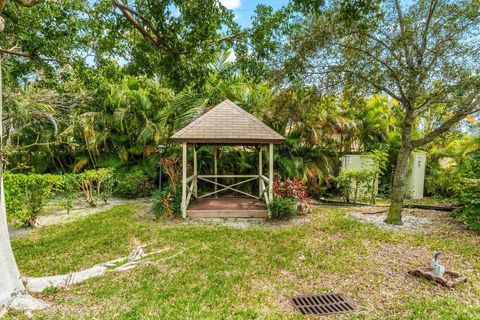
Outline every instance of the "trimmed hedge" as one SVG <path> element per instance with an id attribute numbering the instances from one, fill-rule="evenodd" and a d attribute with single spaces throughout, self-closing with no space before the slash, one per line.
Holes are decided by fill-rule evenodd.
<path id="1" fill-rule="evenodd" d="M 16 174 L 4 173 L 4 186 L 7 214 L 7 218 L 12 224 L 19 225 L 30 226 L 34 225 L 38 216 L 45 205 L 47 200 L 53 196 L 56 192 L 61 190 L 63 183 L 63 176 L 50 174 Z"/>
<path id="2" fill-rule="evenodd" d="M 95 206 L 97 199 L 102 199 L 106 202 L 112 193 L 113 185 L 113 169 L 103 168 L 95 170 L 88 170 L 79 174 L 66 174 L 62 175 L 50 174 L 18 174 L 6 173 L 3 175 L 7 215 L 7 220 L 14 225 L 33 226 L 36 222 L 38 216 L 44 208 L 48 199 L 52 198 L 57 194 L 61 195 L 65 200 L 65 206 L 68 211 L 73 207 L 73 202 L 79 195 L 82 190 L 85 198 L 85 199 L 91 206 Z"/>

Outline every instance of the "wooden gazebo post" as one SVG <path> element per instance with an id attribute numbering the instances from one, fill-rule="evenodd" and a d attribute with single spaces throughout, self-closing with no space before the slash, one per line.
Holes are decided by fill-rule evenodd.
<path id="1" fill-rule="evenodd" d="M 259 190 L 259 197 L 261 198 L 263 194 L 264 190 L 263 189 L 262 179 L 263 171 L 263 158 L 262 149 L 262 145 L 259 145 L 258 160 L 258 170 L 259 176 L 258 180 Z"/>
<path id="2" fill-rule="evenodd" d="M 187 143 L 185 142 L 181 145 L 183 146 L 182 159 L 182 199 L 181 206 L 182 214 L 182 218 L 186 218 L 186 214 L 187 206 L 186 202 L 187 192 Z"/>
<path id="3" fill-rule="evenodd" d="M 267 201 L 271 202 L 273 199 L 273 155 L 273 143 L 270 143 L 269 146 L 269 179 L 268 183 L 269 191 L 268 189 L 269 197 L 268 195 L 269 200 Z M 270 217 L 270 213 L 269 211 L 269 215 Z"/>
<path id="4" fill-rule="evenodd" d="M 183 218 L 187 217 L 189 203 L 192 196 L 198 199 L 212 196 L 224 191 L 231 191 L 244 196 L 258 200 L 263 199 L 268 205 L 273 199 L 273 173 L 274 167 L 273 144 L 281 144 L 285 139 L 280 135 L 253 116 L 229 100 L 225 100 L 172 136 L 173 140 L 182 143 L 182 198 L 181 209 Z M 222 145 L 238 146 L 242 145 L 250 146 L 259 145 L 258 158 L 258 174 L 244 175 L 218 175 L 218 147 Z M 198 173 L 197 149 L 198 145 L 213 145 L 213 155 L 214 161 L 213 175 L 203 175 Z M 259 192 L 254 195 L 238 189 L 241 184 L 258 180 Z M 214 185 L 214 192 L 198 195 L 198 179 Z M 263 159 L 262 148 L 269 145 L 268 178 L 263 175 Z M 188 176 L 187 158 L 189 145 L 193 145 L 193 175 Z M 263 209 L 252 210 L 241 216 L 267 217 L 259 215 L 266 212 L 265 205 L 262 204 Z M 224 178 L 244 179 L 227 185 L 218 181 Z M 211 211 L 215 212 L 223 210 L 216 209 Z M 256 213 L 252 211 L 261 211 Z"/>

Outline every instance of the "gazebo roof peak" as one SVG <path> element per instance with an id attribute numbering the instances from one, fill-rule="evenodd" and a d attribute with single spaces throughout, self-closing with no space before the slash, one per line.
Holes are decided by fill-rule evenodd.
<path id="1" fill-rule="evenodd" d="M 276 132 L 261 121 L 231 101 L 226 99 L 173 135 L 172 140 L 179 142 L 195 143 L 218 144 L 260 144 L 273 143 L 278 144 L 283 142 L 285 138 Z"/>

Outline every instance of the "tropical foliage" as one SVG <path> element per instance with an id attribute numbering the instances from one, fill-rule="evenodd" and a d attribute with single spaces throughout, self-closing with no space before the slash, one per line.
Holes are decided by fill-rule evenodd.
<path id="1" fill-rule="evenodd" d="M 382 196 L 394 195 L 394 204 L 404 200 L 399 188 L 407 154 L 415 149 L 427 152 L 426 194 L 439 197 L 455 197 L 462 179 L 479 179 L 478 74 L 478 34 L 474 33 L 480 10 L 477 2 L 422 1 L 397 5 L 397 1 L 293 1 L 276 10 L 266 5 L 257 6 L 250 28 L 238 25 L 232 12 L 215 0 L 199 2 L 165 1 L 160 5 L 154 1 L 88 1 L 73 0 L 60 3 L 43 2 L 24 10 L 18 1 L 6 1 L 3 10 L 5 28 L 0 37 L 4 85 L 3 146 L 7 161 L 5 171 L 17 174 L 60 174 L 71 181 L 62 189 L 67 208 L 71 208 L 80 185 L 90 205 L 111 194 L 131 198 L 151 196 L 158 183 L 159 143 L 167 146 L 163 164 L 165 182 L 169 185 L 173 204 L 180 178 L 179 147 L 169 139 L 173 133 L 224 99 L 232 100 L 287 138 L 275 152 L 276 178 L 282 184 L 302 185 L 302 199 L 340 194 L 356 199 L 362 182 L 371 192 L 368 201 L 374 204 L 376 184 Z M 250 174 L 257 171 L 257 153 L 255 147 L 220 148 L 219 165 L 225 173 Z M 343 154 L 369 154 L 379 163 L 376 170 L 364 175 L 341 172 L 339 159 Z M 198 146 L 201 171 L 212 172 L 213 148 Z M 98 185 L 89 171 L 107 169 L 111 177 L 100 183 L 100 191 L 95 191 Z M 164 193 L 156 196 L 166 204 L 169 197 Z M 241 188 L 259 188 L 246 185 Z"/>

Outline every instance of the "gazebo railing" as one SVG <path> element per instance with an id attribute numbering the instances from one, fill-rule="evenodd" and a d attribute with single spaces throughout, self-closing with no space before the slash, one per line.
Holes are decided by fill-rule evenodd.
<path id="1" fill-rule="evenodd" d="M 259 189 L 260 187 L 260 192 L 261 196 L 263 196 L 267 205 L 271 202 L 272 199 L 269 198 L 269 190 L 268 186 L 269 184 L 269 180 L 266 176 L 262 175 L 259 175 L 258 177 L 260 182 Z"/>
<path id="2" fill-rule="evenodd" d="M 186 204 L 187 208 L 192 196 L 197 199 L 208 197 L 225 191 L 233 191 L 246 196 L 256 199 L 264 199 L 267 206 L 271 200 L 269 196 L 269 179 L 263 175 L 191 175 L 186 180 Z M 243 184 L 259 179 L 259 194 L 255 195 L 238 189 L 237 187 Z M 198 196 L 198 180 L 212 184 L 220 188 L 213 191 Z M 227 185 L 214 180 L 224 178 L 239 178 L 244 180 Z"/>
<path id="3" fill-rule="evenodd" d="M 233 187 L 238 187 L 238 186 L 251 181 L 258 179 L 260 177 L 257 175 L 197 175 L 198 179 L 212 184 L 221 187 L 221 189 L 218 189 L 212 192 L 207 193 L 197 198 L 202 198 L 210 196 L 228 190 L 236 192 L 252 198 L 259 199 L 260 197 L 248 193 Z M 208 179 L 213 178 L 217 179 L 220 178 L 241 178 L 246 179 L 229 185 L 222 184 L 217 181 Z"/>
<path id="4" fill-rule="evenodd" d="M 182 156 L 182 217 L 186 218 L 187 209 L 192 196 L 195 198 L 204 198 L 225 191 L 231 191 L 256 199 L 263 199 L 267 205 L 271 203 L 273 199 L 273 143 L 269 143 L 269 148 L 268 177 L 263 174 L 263 164 L 262 147 L 259 148 L 258 161 L 258 174 L 252 175 L 221 175 L 217 174 L 217 152 L 214 148 L 214 175 L 198 175 L 197 154 L 196 147 L 193 148 L 193 175 L 187 177 L 187 143 L 184 142 Z M 258 179 L 259 190 L 258 194 L 254 195 L 239 189 L 238 186 Z M 214 185 L 215 190 L 198 196 L 198 181 L 200 180 Z M 228 185 L 217 181 L 222 178 L 226 178 L 243 179 L 243 180 Z"/>

